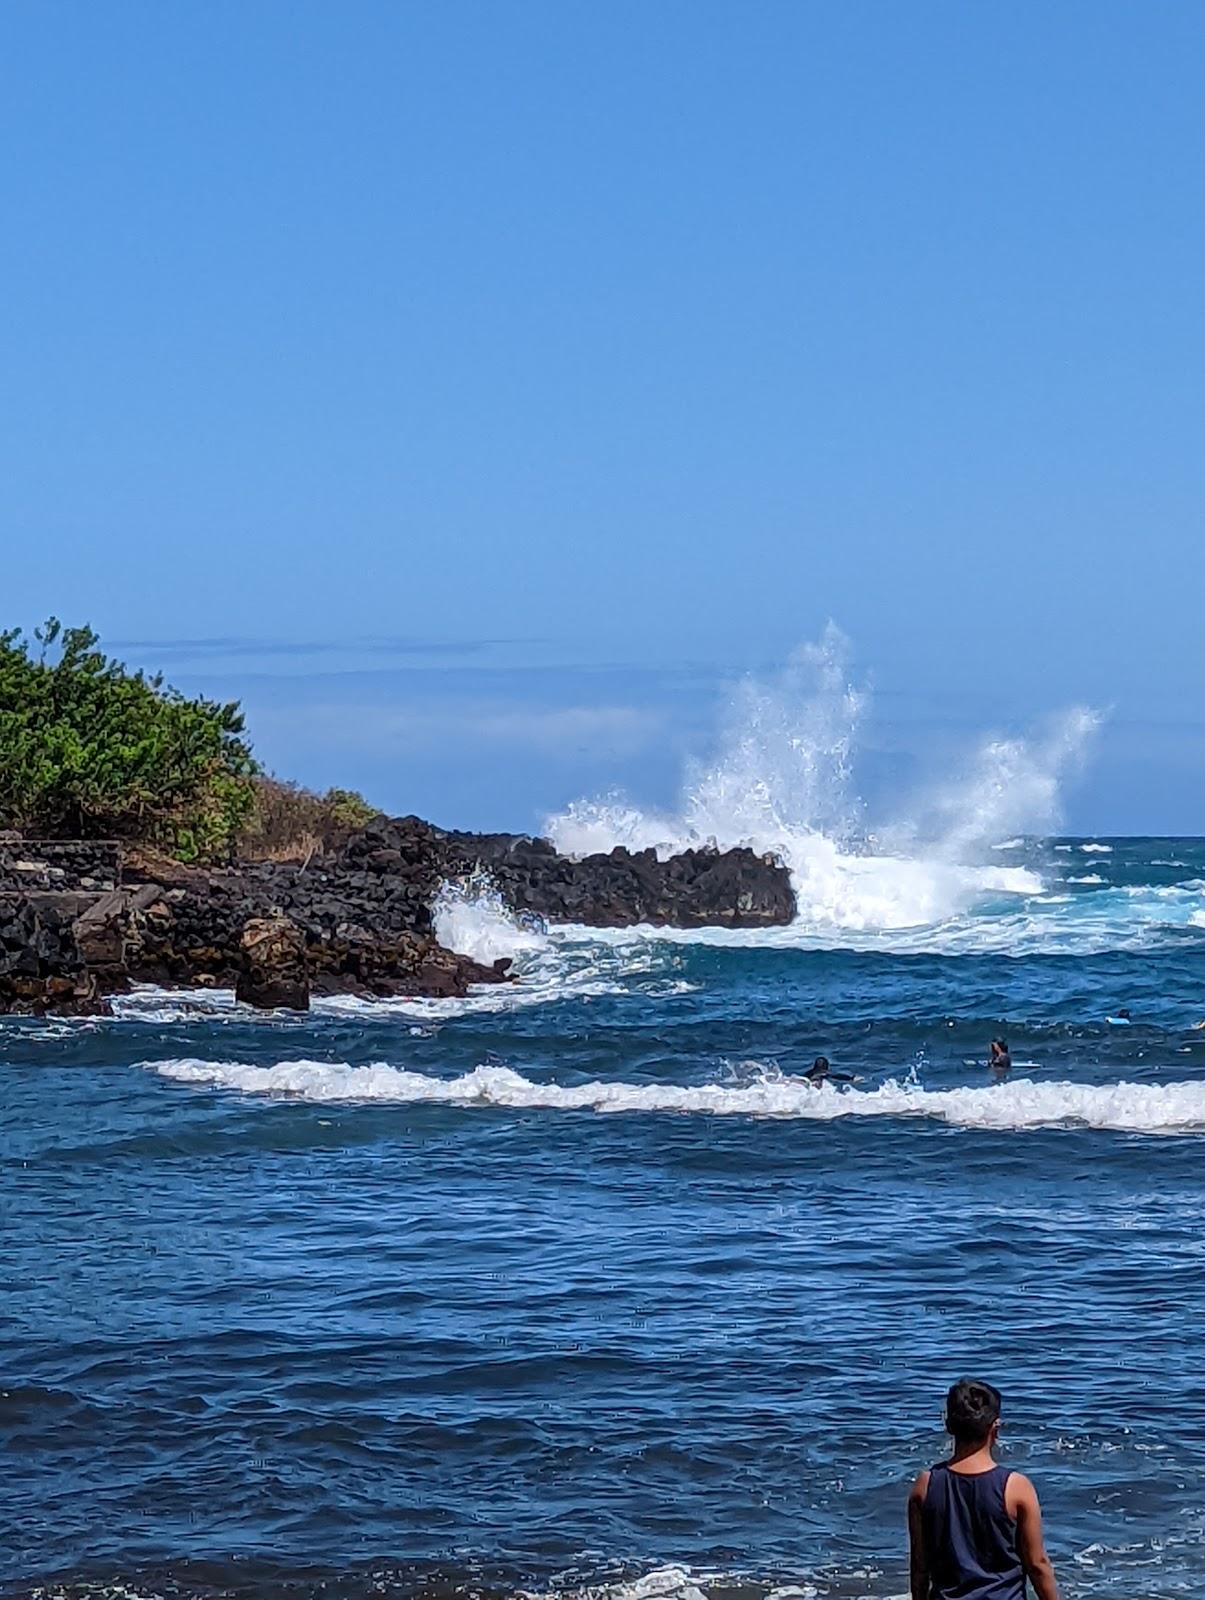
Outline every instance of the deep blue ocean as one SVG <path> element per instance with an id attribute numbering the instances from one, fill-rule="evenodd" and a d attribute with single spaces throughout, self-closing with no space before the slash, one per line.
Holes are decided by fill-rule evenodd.
<path id="1" fill-rule="evenodd" d="M 1034 1477 L 1065 1594 L 1155 1600 L 1205 1592 L 1205 1030 L 1205 842 L 1195 840 L 1007 841 L 970 901 L 919 927 L 832 916 L 764 935 L 522 930 L 472 895 L 445 913 L 450 939 L 517 955 L 519 982 L 456 1002 L 324 1003 L 306 1018 L 257 1017 L 222 995 L 136 993 L 112 1021 L 1 1021 L 0 1592 L 9 1595 L 337 1597 L 485 1594 L 900 1596 L 907 1588 L 902 1506 L 913 1472 L 941 1455 L 941 1395 L 962 1374 L 986 1376 L 1005 1392 L 1004 1459 Z M 816 1089 L 799 1078 L 819 1052 L 858 1081 Z M 1008 1036 L 1014 1069 L 999 1079 L 984 1066 L 992 1035 Z"/>

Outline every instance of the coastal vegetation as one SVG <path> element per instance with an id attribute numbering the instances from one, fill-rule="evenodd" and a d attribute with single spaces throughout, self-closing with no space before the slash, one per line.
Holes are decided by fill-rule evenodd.
<path id="1" fill-rule="evenodd" d="M 254 803 L 237 839 L 238 855 L 254 860 L 283 861 L 304 860 L 350 833 L 366 826 L 378 812 L 358 792 L 335 787 L 319 794 L 296 783 L 260 774 L 253 779 Z"/>
<path id="2" fill-rule="evenodd" d="M 302 857 L 334 836 L 365 824 L 375 810 L 353 791 L 332 790 L 323 796 L 266 775 L 252 752 L 239 704 L 185 695 L 164 682 L 162 675 L 133 671 L 102 651 L 98 635 L 88 626 L 67 627 L 52 617 L 29 638 L 18 628 L 0 632 L 0 826 L 42 838 L 114 838 L 152 846 L 185 861 L 216 861 L 240 855 L 282 860 Z"/>

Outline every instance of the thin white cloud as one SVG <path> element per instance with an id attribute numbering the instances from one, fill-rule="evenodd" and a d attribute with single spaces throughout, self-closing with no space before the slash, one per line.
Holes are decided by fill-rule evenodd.
<path id="1" fill-rule="evenodd" d="M 663 733 L 663 715 L 656 709 L 625 705 L 543 707 L 505 703 L 463 703 L 445 701 L 428 708 L 384 708 L 372 705 L 314 704 L 257 713 L 256 723 L 261 733 L 280 734 L 304 732 L 307 742 L 331 748 L 383 751 L 401 744 L 411 750 L 419 746 L 432 749 L 487 743 L 526 748 L 545 753 L 583 749 L 620 757 L 637 754 Z"/>

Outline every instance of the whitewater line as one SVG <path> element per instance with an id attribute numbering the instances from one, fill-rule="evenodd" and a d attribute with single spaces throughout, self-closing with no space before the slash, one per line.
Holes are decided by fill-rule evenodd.
<path id="1" fill-rule="evenodd" d="M 362 1066 L 306 1060 L 284 1061 L 268 1066 L 187 1058 L 141 1064 L 172 1081 L 228 1089 L 252 1096 L 286 1096 L 312 1103 L 442 1104 L 452 1106 L 571 1112 L 708 1115 L 826 1122 L 853 1117 L 926 1118 L 961 1127 L 1001 1130 L 1071 1127 L 1149 1134 L 1205 1132 L 1205 1081 L 1150 1085 L 1123 1081 L 1103 1085 L 1017 1080 L 989 1086 L 931 1090 L 893 1079 L 872 1090 L 821 1088 L 770 1072 L 746 1084 L 686 1086 L 593 1081 L 577 1085 L 536 1082 L 507 1067 L 484 1065 L 450 1080 L 379 1063 Z"/>

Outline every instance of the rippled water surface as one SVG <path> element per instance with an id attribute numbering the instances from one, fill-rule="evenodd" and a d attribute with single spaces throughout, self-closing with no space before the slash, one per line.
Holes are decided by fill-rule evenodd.
<path id="1" fill-rule="evenodd" d="M 910 1475 L 940 1453 L 940 1392 L 966 1370 L 995 1379 L 1007 1395 L 1007 1459 L 1037 1480 L 1064 1589 L 1072 1596 L 1165 1597 L 1205 1593 L 1205 1393 L 1198 1332 L 1205 1319 L 1205 1234 L 1205 846 L 1163 839 L 1013 848 L 1033 892 L 1002 894 L 933 929 L 797 929 L 760 936 L 517 935 L 522 982 L 459 1002 L 329 1005 L 302 1020 L 258 1019 L 223 997 L 136 995 L 114 1021 L 0 1023 L 2 1206 L 0 1581 L 8 1593 L 293 1596 L 605 1591 L 610 1595 L 898 1595 L 907 1588 L 900 1510 Z M 819 1051 L 860 1081 L 817 1091 L 798 1078 Z M 1004 1082 L 984 1070 L 988 1038 L 1006 1030 L 1017 1066 Z"/>

